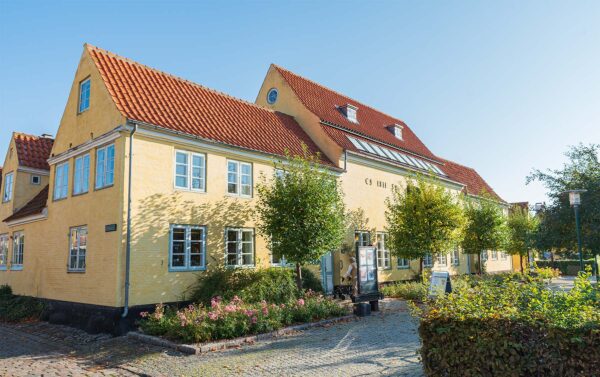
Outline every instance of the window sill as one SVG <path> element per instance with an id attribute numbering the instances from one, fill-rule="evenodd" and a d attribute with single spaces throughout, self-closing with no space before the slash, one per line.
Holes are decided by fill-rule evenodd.
<path id="1" fill-rule="evenodd" d="M 79 270 L 69 269 L 68 268 L 67 273 L 72 274 L 70 273 L 77 274 L 82 274 L 86 272 L 85 270 Z"/>
<path id="2" fill-rule="evenodd" d="M 89 190 L 84 192 L 78 193 L 73 192 L 71 195 L 71 197 L 75 197 L 84 195 L 89 193 Z"/>
<path id="3" fill-rule="evenodd" d="M 245 199 L 253 199 L 253 197 L 251 194 L 250 196 L 237 194 L 230 193 L 226 193 L 226 196 L 234 198 Z"/>
<path id="4" fill-rule="evenodd" d="M 190 268 L 175 268 L 169 267 L 168 271 L 171 272 L 191 272 L 206 271 L 206 267 Z"/>
<path id="5" fill-rule="evenodd" d="M 7 270 L 6 266 L 1 266 L 0 269 L 0 271 L 6 271 Z"/>
<path id="6" fill-rule="evenodd" d="M 398 270 L 409 270 L 410 268 L 410 266 L 405 266 L 400 267 L 397 267 Z"/>
<path id="7" fill-rule="evenodd" d="M 206 190 L 194 189 L 185 188 L 181 187 L 176 187 L 175 185 L 174 189 L 175 191 L 188 192 L 201 194 L 205 194 L 207 193 Z"/>
<path id="8" fill-rule="evenodd" d="M 69 197 L 67 196 L 65 197 L 57 198 L 53 198 L 53 202 L 57 202 L 65 200 Z"/>
<path id="9" fill-rule="evenodd" d="M 95 186 L 94 191 L 99 191 L 110 188 L 114 186 L 114 183 L 112 184 L 100 187 L 96 187 Z"/>
<path id="10" fill-rule="evenodd" d="M 13 271 L 19 271 L 23 270 L 23 266 L 21 265 L 11 265 L 10 269 L 8 270 Z"/>
<path id="11" fill-rule="evenodd" d="M 257 267 L 254 265 L 227 265 L 224 267 L 234 269 L 238 268 L 243 269 L 253 269 Z"/>

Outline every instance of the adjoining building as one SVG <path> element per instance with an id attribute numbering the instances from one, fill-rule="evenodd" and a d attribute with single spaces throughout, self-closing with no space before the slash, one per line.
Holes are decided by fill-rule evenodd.
<path id="1" fill-rule="evenodd" d="M 186 289 L 194 282 L 197 274 L 218 265 L 236 268 L 286 266 L 285 258 L 274 260 L 263 237 L 256 233 L 252 211 L 255 201 L 254 185 L 261 176 L 273 173 L 273 160 L 284 158 L 285 153 L 301 154 L 305 144 L 310 154 L 318 155 L 323 167 L 341 178 L 347 207 L 360 219 L 348 229 L 347 244 L 311 267 L 320 274 L 326 292 L 341 284 L 341 274 L 348 266 L 348 251 L 357 244 L 375 244 L 379 251 L 379 282 L 413 278 L 418 269 L 418 262 L 392 258 L 386 246 L 385 219 L 385 200 L 394 185 L 403 186 L 415 172 L 435 175 L 449 190 L 474 196 L 487 192 L 507 209 L 507 205 L 474 170 L 441 158 L 432 153 L 404 122 L 274 65 L 270 67 L 255 103 L 246 102 L 148 67 L 90 45 L 85 45 L 55 139 L 13 134 L 3 168 L 0 237 L 0 284 L 10 284 L 16 293 L 49 299 L 56 310 L 86 319 L 82 313 L 98 313 L 114 322 L 132 307 L 134 312 L 150 304 L 185 300 Z M 457 273 L 473 272 L 475 259 L 462 254 L 458 248 L 451 255 L 425 258 L 425 266 Z M 501 252 L 489 251 L 486 266 L 487 271 L 512 270 L 511 259 Z"/>

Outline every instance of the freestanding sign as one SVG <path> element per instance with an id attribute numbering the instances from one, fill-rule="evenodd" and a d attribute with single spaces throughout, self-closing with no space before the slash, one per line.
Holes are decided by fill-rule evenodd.
<path id="1" fill-rule="evenodd" d="M 435 297 L 446 293 L 450 293 L 452 292 L 449 272 L 443 271 L 437 271 L 432 273 L 431 277 L 431 281 L 429 289 L 429 297 Z"/>
<path id="2" fill-rule="evenodd" d="M 378 300 L 383 298 L 381 294 L 378 290 L 377 257 L 376 247 L 371 246 L 362 246 L 357 248 L 356 254 L 357 270 L 358 296 L 351 295 L 353 303 L 369 302 L 373 311 L 378 311 Z"/>

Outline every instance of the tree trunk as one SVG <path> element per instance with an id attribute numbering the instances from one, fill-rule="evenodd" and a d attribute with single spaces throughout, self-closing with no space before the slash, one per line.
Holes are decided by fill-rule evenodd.
<path id="1" fill-rule="evenodd" d="M 482 274 L 481 253 L 478 253 L 478 275 L 481 275 Z"/>
<path id="2" fill-rule="evenodd" d="M 550 251 L 550 258 L 554 269 L 554 255 L 553 251 Z"/>
<path id="3" fill-rule="evenodd" d="M 301 265 L 298 263 L 296 263 L 296 281 L 297 287 L 299 291 L 302 291 L 302 278 Z"/>
<path id="4" fill-rule="evenodd" d="M 423 258 L 421 258 L 423 257 L 419 258 L 419 276 L 422 280 L 423 272 Z"/>
<path id="5" fill-rule="evenodd" d="M 522 275 L 524 273 L 523 260 L 522 261 L 523 257 L 523 256 L 519 254 L 520 264 L 520 270 Z"/>

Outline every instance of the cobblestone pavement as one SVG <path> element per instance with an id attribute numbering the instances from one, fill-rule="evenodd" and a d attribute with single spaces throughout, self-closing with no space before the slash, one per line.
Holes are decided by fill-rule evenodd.
<path id="1" fill-rule="evenodd" d="M 0 376 L 57 376 L 104 375 L 198 376 L 422 376 L 422 368 L 416 353 L 419 346 L 419 341 L 416 329 L 404 302 L 385 300 L 382 311 L 371 316 L 326 327 L 319 327 L 237 349 L 191 356 L 140 343 L 127 338 L 112 338 L 105 336 L 93 336 L 68 328 L 43 323 L 15 326 L 0 325 Z"/>

